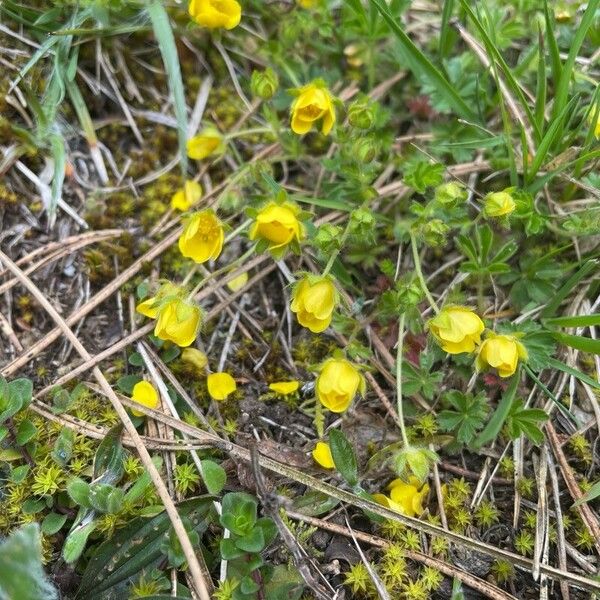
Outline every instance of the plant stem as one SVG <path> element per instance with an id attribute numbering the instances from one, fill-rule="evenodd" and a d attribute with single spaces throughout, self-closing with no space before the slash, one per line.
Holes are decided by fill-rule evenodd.
<path id="1" fill-rule="evenodd" d="M 433 310 L 437 313 L 439 312 L 439 308 L 432 296 L 428 288 L 422 272 L 420 259 L 417 244 L 416 237 L 412 233 L 410 234 L 413 259 L 416 273 L 421 285 L 421 287 L 429 303 Z"/>
<path id="2" fill-rule="evenodd" d="M 254 252 L 254 245 L 249 250 L 232 262 L 211 273 L 199 282 L 188 295 L 188 300 L 192 300 L 194 297 L 204 285 L 218 276 L 237 267 Z"/>
<path id="3" fill-rule="evenodd" d="M 350 214 L 348 221 L 340 239 L 339 246 L 331 255 L 328 261 L 322 274 L 322 276 L 326 276 L 330 271 L 334 264 L 335 260 L 341 251 L 349 235 L 352 218 L 352 215 Z"/>
<path id="4" fill-rule="evenodd" d="M 266 133 L 272 133 L 272 129 L 268 127 L 259 127 L 257 128 L 253 128 L 239 131 L 228 134 L 225 137 L 226 140 L 229 140 L 247 135 L 250 135 Z"/>
<path id="5" fill-rule="evenodd" d="M 399 318 L 399 326 L 396 361 L 396 383 L 397 401 L 398 423 L 405 448 L 410 447 L 404 420 L 402 398 L 402 377 L 403 345 L 405 329 L 405 313 L 402 313 Z"/>

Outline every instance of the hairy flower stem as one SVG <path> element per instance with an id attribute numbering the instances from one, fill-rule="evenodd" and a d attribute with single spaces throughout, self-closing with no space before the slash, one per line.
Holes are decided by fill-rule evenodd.
<path id="1" fill-rule="evenodd" d="M 421 287 L 432 309 L 437 313 L 439 312 L 439 308 L 432 296 L 428 288 L 421 268 L 421 264 L 417 245 L 417 241 L 413 233 L 410 234 L 413 259 L 416 273 L 421 285 Z"/>
<path id="2" fill-rule="evenodd" d="M 234 261 L 212 272 L 198 283 L 188 295 L 188 299 L 192 300 L 204 285 L 222 274 L 232 270 L 239 266 L 254 253 L 254 246 L 253 246 Z"/>
<path id="3" fill-rule="evenodd" d="M 406 431 L 404 419 L 402 399 L 402 359 L 405 328 L 405 315 L 403 312 L 399 318 L 399 327 L 397 347 L 396 366 L 396 383 L 397 401 L 398 423 L 405 448 L 411 447 L 410 445 Z"/>

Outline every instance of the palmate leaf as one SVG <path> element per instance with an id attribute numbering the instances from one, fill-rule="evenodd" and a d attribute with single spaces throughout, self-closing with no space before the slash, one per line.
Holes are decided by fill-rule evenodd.
<path id="1" fill-rule="evenodd" d="M 506 426 L 511 439 L 516 439 L 523 435 L 536 445 L 540 445 L 544 439 L 544 435 L 538 425 L 548 419 L 548 415 L 543 409 L 530 409 L 526 408 L 522 399 L 518 399 L 514 401 L 506 421 Z"/>
<path id="2" fill-rule="evenodd" d="M 445 395 L 445 400 L 450 403 L 454 410 L 450 409 L 442 410 L 437 417 L 441 427 L 446 431 L 450 431 L 455 433 L 457 441 L 468 445 L 473 441 L 477 432 L 483 427 L 488 411 L 488 404 L 486 396 L 483 392 L 475 396 L 471 394 L 465 394 L 458 391 L 452 391 Z"/>

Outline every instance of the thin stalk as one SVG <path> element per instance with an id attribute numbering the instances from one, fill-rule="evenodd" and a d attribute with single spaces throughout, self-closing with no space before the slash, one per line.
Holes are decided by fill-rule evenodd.
<path id="1" fill-rule="evenodd" d="M 232 262 L 211 273 L 199 282 L 188 295 L 188 300 L 192 300 L 204 285 L 218 276 L 224 273 L 232 270 L 241 264 L 254 253 L 254 247 L 251 248 L 235 260 Z"/>
<path id="2" fill-rule="evenodd" d="M 251 135 L 265 133 L 272 133 L 272 129 L 268 127 L 258 127 L 239 131 L 228 134 L 225 137 L 226 140 L 229 140 L 247 135 Z"/>
<path id="3" fill-rule="evenodd" d="M 336 259 L 343 247 L 346 241 L 350 231 L 350 226 L 352 218 L 351 215 L 342 235 L 339 246 L 331 255 L 328 261 L 322 274 L 322 276 L 326 276 L 330 271 Z"/>
<path id="4" fill-rule="evenodd" d="M 405 315 L 403 312 L 399 318 L 399 329 L 397 346 L 396 367 L 396 381 L 397 403 L 398 423 L 405 448 L 410 447 L 405 425 L 403 412 L 402 393 L 402 360 L 403 345 L 405 330 Z"/>
<path id="5" fill-rule="evenodd" d="M 439 312 L 439 308 L 432 296 L 427 286 L 421 267 L 421 265 L 417 243 L 415 236 L 411 233 L 410 237 L 411 239 L 411 245 L 414 264 L 416 273 L 421 285 L 421 287 L 432 309 L 437 313 Z"/>

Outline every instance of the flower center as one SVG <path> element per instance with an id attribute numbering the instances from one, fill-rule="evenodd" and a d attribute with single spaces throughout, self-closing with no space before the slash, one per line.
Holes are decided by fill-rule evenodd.
<path id="1" fill-rule="evenodd" d="M 323 110 L 318 105 L 314 104 L 310 104 L 302 108 L 302 116 L 313 120 L 318 118 L 322 114 Z"/>

